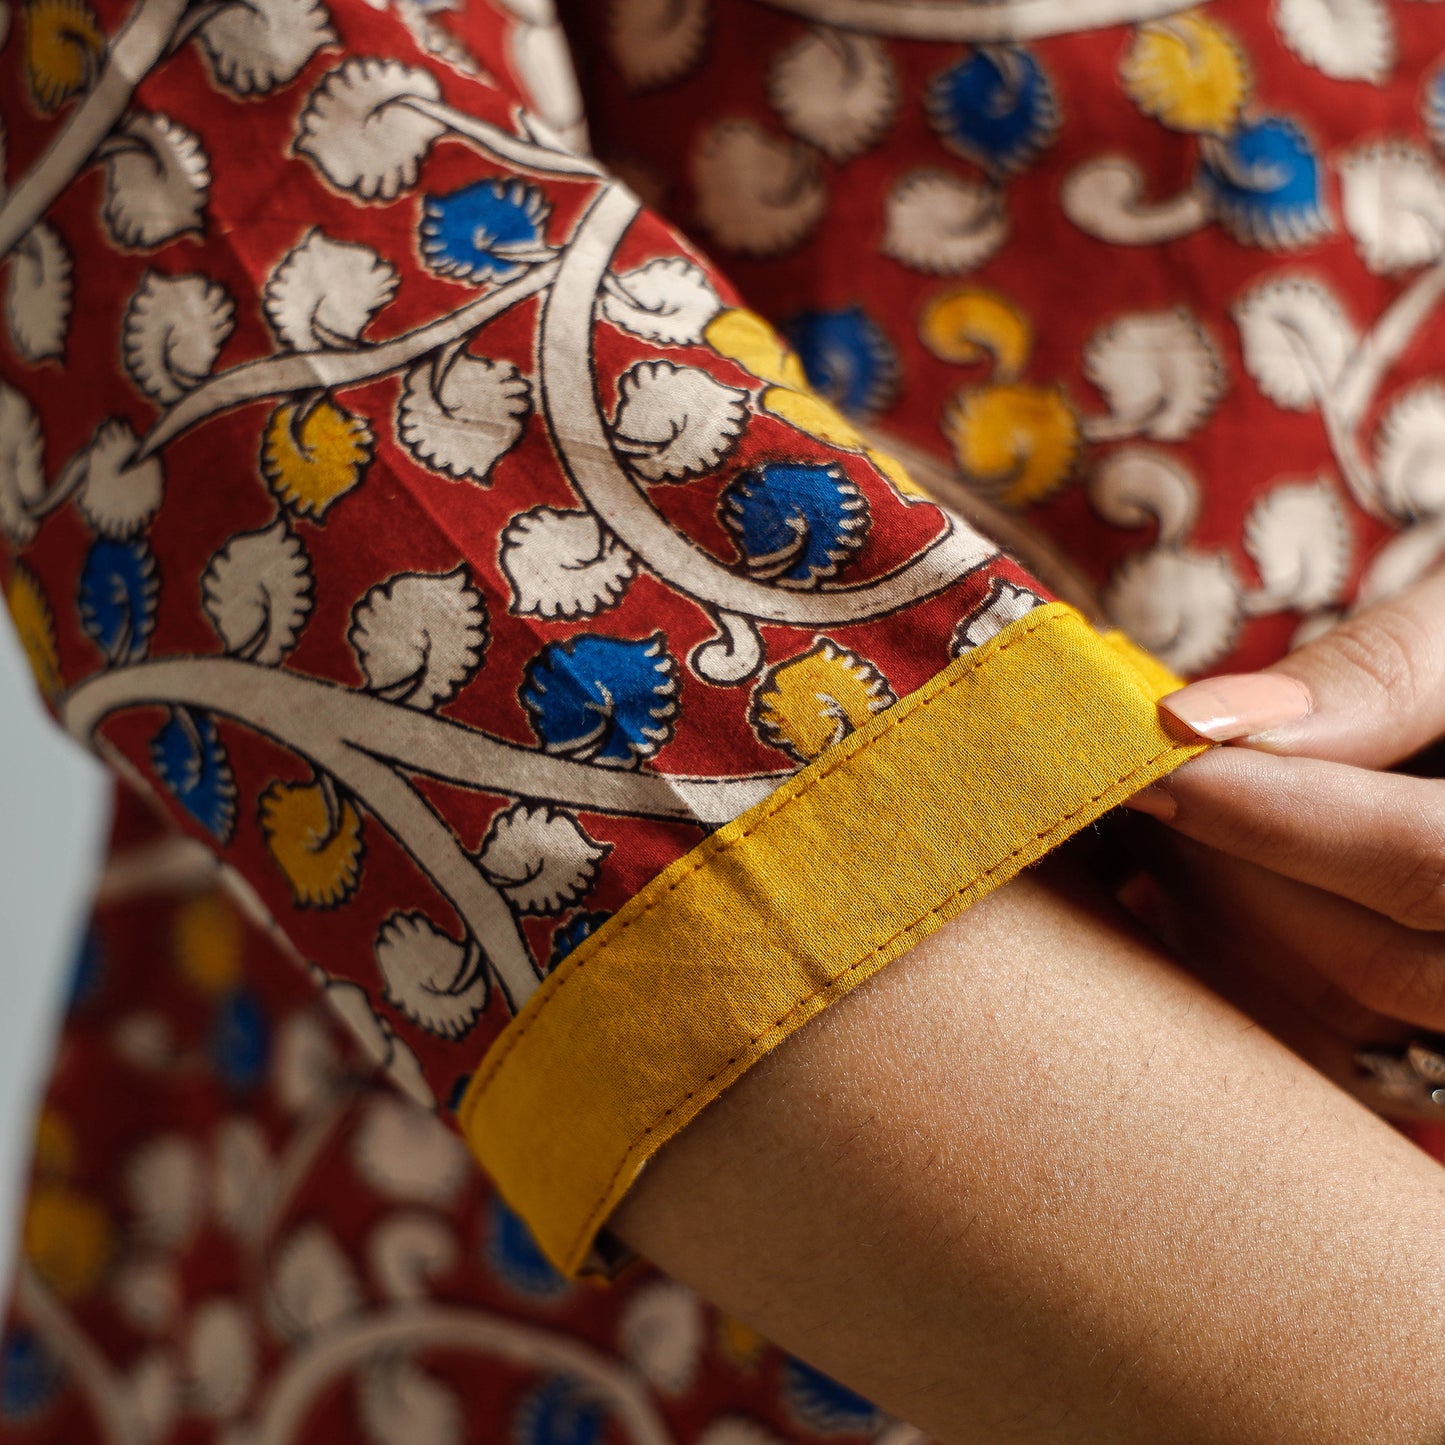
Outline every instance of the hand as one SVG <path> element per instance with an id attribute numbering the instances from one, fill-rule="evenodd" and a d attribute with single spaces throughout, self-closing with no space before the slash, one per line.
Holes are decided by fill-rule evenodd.
<path id="1" fill-rule="evenodd" d="M 1445 580 L 1429 578 L 1404 596 L 1360 614 L 1260 675 L 1205 680 L 1165 699 L 1162 707 L 1195 733 L 1238 745 L 1205 755 L 1130 801 L 1187 840 L 1159 861 L 1174 906 L 1169 927 L 1175 943 L 1197 959 L 1203 944 L 1238 967 L 1244 986 L 1277 993 L 1318 1032 L 1322 1028 L 1339 1042 L 1333 1051 L 1317 1036 L 1310 1051 L 1330 1054 L 1329 1072 L 1339 1078 L 1350 1043 L 1396 1043 L 1410 1034 L 1402 1025 L 1445 1030 L 1445 781 L 1382 771 L 1417 754 L 1445 734 Z"/>

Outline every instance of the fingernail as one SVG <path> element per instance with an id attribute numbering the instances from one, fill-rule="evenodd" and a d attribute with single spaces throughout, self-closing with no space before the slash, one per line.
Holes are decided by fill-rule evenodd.
<path id="1" fill-rule="evenodd" d="M 1156 783 L 1150 785 L 1123 801 L 1123 807 L 1139 812 L 1163 821 L 1167 821 L 1174 817 L 1178 809 L 1177 799 L 1165 788 Z"/>
<path id="2" fill-rule="evenodd" d="M 1432 1085 L 1445 1085 L 1445 1055 L 1419 1041 L 1414 1041 L 1408 1045 L 1406 1056 L 1411 1066 L 1420 1077 Z"/>
<path id="3" fill-rule="evenodd" d="M 1217 676 L 1189 685 L 1163 699 L 1158 706 L 1199 736 L 1218 742 L 1236 740 L 1303 719 L 1310 711 L 1314 701 L 1304 684 L 1279 672 Z"/>

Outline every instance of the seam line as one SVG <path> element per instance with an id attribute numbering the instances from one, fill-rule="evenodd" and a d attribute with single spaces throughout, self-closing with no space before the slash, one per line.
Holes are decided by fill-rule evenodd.
<path id="1" fill-rule="evenodd" d="M 691 876 L 743 842 L 774 817 L 787 809 L 843 766 L 847 766 L 914 715 L 955 688 L 983 671 L 991 662 L 1049 625 L 1071 619 L 1073 612 L 1059 611 L 1046 616 L 978 661 L 931 695 L 895 705 L 901 714 L 863 744 L 821 770 L 804 785 L 754 821 L 743 833 L 710 851 L 677 876 L 666 888 L 623 922 L 605 943 L 577 962 L 548 998 L 540 1001 L 536 1016 L 522 1024 L 490 1064 L 484 1063 L 482 1076 L 471 1086 L 470 1105 L 460 1123 L 467 1129 L 484 1093 L 518 1045 L 556 997 L 595 959 L 602 958 L 629 929 L 652 911 Z"/>
<path id="2" fill-rule="evenodd" d="M 578 1242 L 588 1241 L 600 1226 L 613 1188 L 625 1172 L 641 1145 L 674 1113 L 683 1108 L 737 1062 L 745 1053 L 771 1034 L 782 1028 L 794 1015 L 820 997 L 831 992 L 926 919 L 946 911 L 957 898 L 1002 869 L 1036 843 L 1058 831 L 1078 815 L 1170 753 L 1187 749 L 1190 744 L 1173 744 L 1150 757 L 1032 837 L 990 867 L 950 893 L 942 902 L 923 912 L 824 984 L 793 1004 L 783 1015 L 748 1040 L 709 1076 L 657 1116 L 631 1140 L 576 1237 Z"/>

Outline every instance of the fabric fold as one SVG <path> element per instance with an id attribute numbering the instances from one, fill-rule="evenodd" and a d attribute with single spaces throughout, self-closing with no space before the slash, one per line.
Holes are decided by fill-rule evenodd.
<path id="1" fill-rule="evenodd" d="M 1101 636 L 1072 607 L 1057 602 L 1037 608 L 903 698 L 657 876 L 563 961 L 485 1055 L 463 1098 L 459 1118 L 472 1149 L 554 1264 L 568 1274 L 584 1269 L 593 1240 L 650 1157 L 770 1049 L 835 1000 L 1135 791 L 1204 750 L 1202 744 L 1170 735 L 1158 717 L 1155 701 L 1179 683 L 1166 669 L 1117 634 Z"/>

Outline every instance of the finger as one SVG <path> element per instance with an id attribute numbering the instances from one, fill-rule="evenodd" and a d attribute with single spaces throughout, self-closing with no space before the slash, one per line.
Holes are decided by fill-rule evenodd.
<path id="1" fill-rule="evenodd" d="M 1364 769 L 1309 758 L 1271 756 L 1246 749 L 1220 749 L 1194 760 L 1148 791 L 1137 810 L 1151 813 L 1185 836 L 1298 881 L 1351 900 L 1414 930 L 1445 930 L 1445 783 Z"/>
<path id="2" fill-rule="evenodd" d="M 1182 839 L 1162 839 L 1166 847 L 1150 849 L 1168 888 L 1156 888 L 1145 918 L 1162 941 L 1208 985 L 1338 1085 L 1387 1116 L 1440 1122 L 1445 1115 L 1425 1087 L 1399 1088 L 1399 1070 L 1387 1070 L 1388 1078 L 1360 1066 L 1360 1051 L 1398 1058 L 1417 1030 L 1359 1006 L 1298 955 L 1280 956 L 1275 929 L 1314 904 L 1311 889 L 1291 883 L 1282 897 L 1279 879 L 1254 866 Z"/>
<path id="3" fill-rule="evenodd" d="M 1299 939 L 1312 941 L 1319 891 L 1189 839 L 1171 834 L 1155 838 L 1148 851 L 1149 863 L 1171 908 L 1169 930 L 1161 935 L 1170 951 L 1187 960 L 1196 973 L 1224 996 L 1252 996 L 1257 986 L 1273 990 L 1318 1027 L 1358 1043 L 1384 1040 L 1383 1015 L 1368 1009 L 1346 993 Z M 1407 1029 L 1397 1019 L 1389 1027 Z M 1358 906 L 1338 899 L 1347 909 Z"/>
<path id="4" fill-rule="evenodd" d="M 1364 1038 L 1371 1017 L 1381 1016 L 1431 1030 L 1445 1030 L 1445 935 L 1411 929 L 1349 900 L 1249 865 L 1241 865 L 1233 891 L 1215 903 L 1219 913 L 1237 915 L 1221 926 L 1232 928 L 1246 947 L 1249 934 L 1268 940 L 1259 963 L 1317 1020 L 1350 1037 Z"/>
<path id="5" fill-rule="evenodd" d="M 1192 730 L 1217 742 L 1247 738 L 1251 746 L 1278 753 L 1300 754 L 1368 767 L 1386 767 L 1408 757 L 1445 732 L 1445 572 L 1425 579 L 1398 597 L 1366 609 L 1259 674 L 1208 679 L 1173 694 L 1160 705 Z M 1303 687 L 1309 703 L 1303 708 L 1286 678 Z"/>

